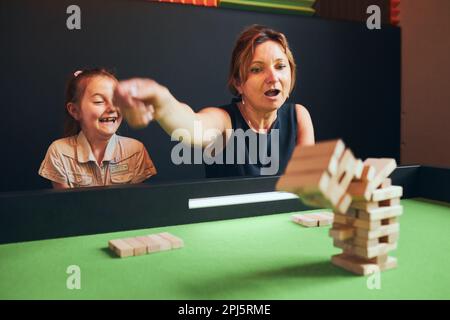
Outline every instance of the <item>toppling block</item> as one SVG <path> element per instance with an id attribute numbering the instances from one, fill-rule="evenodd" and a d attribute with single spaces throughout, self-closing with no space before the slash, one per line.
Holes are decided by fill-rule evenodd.
<path id="1" fill-rule="evenodd" d="M 362 161 L 355 159 L 351 150 L 346 149 L 342 140 L 333 140 L 319 143 L 312 146 L 297 146 L 287 167 L 285 173 L 279 180 L 276 186 L 276 190 L 291 192 L 298 194 L 300 198 L 304 203 L 312 206 L 327 207 L 332 207 L 339 213 L 345 213 L 350 205 L 352 200 L 351 195 L 346 192 L 348 187 L 355 175 L 362 176 L 364 167 Z"/>

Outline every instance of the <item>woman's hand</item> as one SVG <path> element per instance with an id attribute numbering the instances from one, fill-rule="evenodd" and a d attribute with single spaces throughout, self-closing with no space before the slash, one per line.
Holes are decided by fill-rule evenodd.
<path id="1" fill-rule="evenodd" d="M 114 104 L 119 107 L 129 125 L 134 128 L 142 128 L 147 126 L 155 117 L 155 110 L 154 105 L 159 103 L 162 88 L 159 84 L 152 80 L 148 79 L 135 78 L 130 80 L 120 81 L 116 88 L 114 94 Z"/>

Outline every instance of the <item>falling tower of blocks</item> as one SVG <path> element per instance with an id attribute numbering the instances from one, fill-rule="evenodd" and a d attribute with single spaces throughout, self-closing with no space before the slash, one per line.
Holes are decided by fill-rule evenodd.
<path id="1" fill-rule="evenodd" d="M 369 158 L 363 162 L 359 159 L 355 159 L 351 150 L 346 148 L 342 140 L 334 140 L 320 143 L 313 146 L 297 146 L 283 176 L 278 181 L 276 189 L 296 193 L 306 205 L 333 208 L 334 214 L 334 220 L 333 225 L 329 232 L 335 246 L 342 249 L 343 253 L 332 257 L 332 263 L 357 274 L 367 275 L 375 271 L 382 271 L 397 267 L 396 259 L 388 256 L 388 252 L 396 249 L 399 235 L 399 225 L 398 218 L 403 212 L 400 200 L 402 193 L 402 186 L 392 186 L 389 177 L 396 167 L 396 160 L 383 158 L 379 159 Z"/>

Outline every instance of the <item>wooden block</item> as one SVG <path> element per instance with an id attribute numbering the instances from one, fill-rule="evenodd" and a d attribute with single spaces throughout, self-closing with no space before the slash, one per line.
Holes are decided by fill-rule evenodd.
<path id="1" fill-rule="evenodd" d="M 341 241 L 337 240 L 334 240 L 333 245 L 338 248 L 345 250 L 345 252 L 366 259 L 370 259 L 382 255 L 384 255 L 396 249 L 397 247 L 397 243 L 379 243 L 375 245 L 369 246 L 358 246 L 354 245 L 350 242 Z"/>
<path id="2" fill-rule="evenodd" d="M 341 225 L 344 225 L 348 224 L 349 225 L 353 225 L 354 218 L 348 215 L 335 212 L 334 215 L 334 222 Z"/>
<path id="3" fill-rule="evenodd" d="M 359 228 L 369 230 L 373 230 L 377 228 L 381 227 L 382 224 L 381 220 L 367 220 L 355 219 L 353 225 L 355 228 Z"/>
<path id="4" fill-rule="evenodd" d="M 364 167 L 363 163 L 361 159 L 357 159 L 355 165 L 355 179 L 361 180 L 360 179 L 362 178 L 362 174 L 364 169 Z"/>
<path id="5" fill-rule="evenodd" d="M 370 259 L 370 262 L 377 264 L 383 264 L 387 262 L 389 257 L 388 254 L 384 254 L 379 256 L 378 256 Z"/>
<path id="6" fill-rule="evenodd" d="M 369 239 L 361 238 L 357 236 L 355 236 L 352 240 L 354 244 L 355 245 L 361 247 L 370 247 L 375 246 L 379 244 L 379 239 L 377 238 L 373 239 Z"/>
<path id="7" fill-rule="evenodd" d="M 394 198 L 385 200 L 379 202 L 379 206 L 383 207 L 396 206 L 401 204 L 400 198 Z"/>
<path id="8" fill-rule="evenodd" d="M 131 246 L 126 242 L 121 239 L 114 239 L 116 240 L 111 240 L 108 242 L 110 250 L 111 250 L 117 254 L 120 258 L 132 256 L 134 255 L 134 248 Z"/>
<path id="9" fill-rule="evenodd" d="M 359 219 L 368 220 L 381 220 L 394 217 L 397 217 L 403 214 L 403 206 L 399 205 L 396 206 L 386 207 L 382 207 L 375 209 L 365 211 L 363 210 L 358 210 L 358 217 Z"/>
<path id="10" fill-rule="evenodd" d="M 336 207 L 337 212 L 344 214 L 347 212 L 350 206 L 352 201 L 352 197 L 347 193 L 346 192 L 338 203 Z"/>
<path id="11" fill-rule="evenodd" d="M 184 247 L 184 241 L 180 238 L 173 235 L 167 232 L 162 232 L 164 233 L 159 233 L 158 235 L 163 238 L 170 241 L 173 249 Z"/>
<path id="12" fill-rule="evenodd" d="M 332 156 L 322 156 L 317 158 L 302 158 L 292 159 L 288 164 L 285 171 L 285 174 L 289 175 L 293 174 L 298 175 L 310 172 L 319 171 L 327 171 L 334 176 L 337 172 L 338 164 L 337 158 Z"/>
<path id="13" fill-rule="evenodd" d="M 311 218 L 304 214 L 296 214 L 291 217 L 292 221 L 303 226 L 308 227 L 317 227 L 318 225 L 318 221 L 315 219 Z"/>
<path id="14" fill-rule="evenodd" d="M 344 151 L 345 147 L 343 141 L 339 139 L 340 140 L 332 140 L 320 142 L 315 144 L 311 146 L 297 146 L 294 150 L 291 159 L 297 159 L 314 158 L 322 156 L 327 156 L 334 157 L 339 159 Z"/>
<path id="15" fill-rule="evenodd" d="M 396 167 L 396 163 L 395 159 L 387 158 L 369 158 L 364 161 L 364 165 L 369 165 L 374 167 L 376 172 L 374 177 L 370 184 L 371 191 L 372 191 L 379 187 L 388 176 L 394 171 Z"/>
<path id="16" fill-rule="evenodd" d="M 296 222 L 297 223 L 306 227 L 313 227 L 324 226 L 332 224 L 333 220 L 333 215 L 327 212 L 325 213 L 320 213 L 300 214 L 296 214 L 292 215 L 292 221 Z"/>
<path id="17" fill-rule="evenodd" d="M 122 240 L 124 241 L 132 247 L 134 252 L 133 251 L 134 256 L 137 256 L 142 255 L 147 253 L 147 245 L 140 241 L 135 238 L 126 238 Z"/>
<path id="18" fill-rule="evenodd" d="M 302 194 L 313 193 L 311 194 L 320 193 L 326 193 L 330 179 L 329 173 L 325 172 L 310 172 L 312 173 L 297 175 L 285 175 L 281 176 L 276 185 L 276 190 L 281 191 L 285 191 Z"/>
<path id="19" fill-rule="evenodd" d="M 374 190 L 372 193 L 372 201 L 380 201 L 392 199 L 401 197 L 403 194 L 403 188 L 400 186 L 391 186 L 386 188 Z"/>
<path id="20" fill-rule="evenodd" d="M 392 179 L 390 178 L 386 178 L 379 187 L 381 189 L 383 189 L 391 186 L 392 184 Z"/>
<path id="21" fill-rule="evenodd" d="M 160 248 L 159 244 L 157 244 L 151 241 L 151 239 L 147 236 L 140 236 L 135 238 L 139 241 L 140 241 L 145 244 L 147 249 L 147 253 L 159 252 Z"/>
<path id="22" fill-rule="evenodd" d="M 172 245 L 170 241 L 163 238 L 155 234 L 151 235 L 148 235 L 148 236 L 155 245 L 159 245 L 159 251 L 163 251 L 170 250 L 172 249 Z"/>
<path id="23" fill-rule="evenodd" d="M 393 244 L 398 242 L 399 236 L 399 232 L 391 234 L 378 238 L 379 243 L 384 243 Z"/>
<path id="24" fill-rule="evenodd" d="M 360 229 L 356 229 L 356 235 L 361 238 L 369 239 L 373 239 L 378 238 L 392 234 L 398 233 L 399 231 L 399 225 L 400 224 L 396 223 L 394 224 L 382 226 L 377 229 L 373 230 Z"/>
<path id="25" fill-rule="evenodd" d="M 370 182 L 368 181 L 352 181 L 349 185 L 347 191 L 352 197 L 354 201 L 362 201 L 360 200 L 368 201 L 370 200 L 371 194 L 369 187 Z"/>
<path id="26" fill-rule="evenodd" d="M 346 215 L 353 218 L 358 218 L 358 211 L 360 210 L 353 208 L 351 208 L 351 207 L 347 210 Z"/>
<path id="27" fill-rule="evenodd" d="M 313 216 L 318 220 L 319 226 L 325 226 L 330 225 L 332 224 L 334 220 L 334 216 L 333 213 L 327 212 L 319 212 L 317 213 L 313 213 L 312 216 Z"/>
<path id="28" fill-rule="evenodd" d="M 357 201 L 353 201 L 350 206 L 351 207 L 357 209 L 368 211 L 369 210 L 375 209 L 379 207 L 379 202 L 375 202 Z"/>
<path id="29" fill-rule="evenodd" d="M 374 167 L 370 165 L 364 165 L 364 162 L 363 164 L 363 169 L 360 180 L 365 181 L 372 181 L 375 177 L 375 175 L 376 171 Z"/>
<path id="30" fill-rule="evenodd" d="M 398 217 L 393 217 L 391 218 L 382 219 L 381 221 L 381 225 L 390 225 L 398 222 Z"/>
<path id="31" fill-rule="evenodd" d="M 350 149 L 346 149 L 342 157 L 339 161 L 339 163 L 337 175 L 331 177 L 330 182 L 328 188 L 327 195 L 333 205 L 337 207 L 339 203 L 344 195 L 355 175 L 355 169 L 356 161 Z M 340 212 L 345 212 L 348 206 L 344 210 Z M 344 202 L 345 206 L 348 202 Z M 343 204 L 340 205 L 343 206 Z"/>
<path id="32" fill-rule="evenodd" d="M 329 234 L 333 239 L 338 240 L 344 240 L 352 238 L 354 235 L 355 231 L 353 227 L 345 225 L 341 225 L 334 223 L 333 222 L 333 227 L 329 230 Z"/>
<path id="33" fill-rule="evenodd" d="M 345 254 L 340 254 L 338 255 L 334 255 L 331 260 L 333 264 L 353 273 L 360 275 L 369 275 L 374 273 L 388 270 L 397 267 L 397 259 L 393 257 L 388 257 L 385 263 L 376 264 L 361 258 Z"/>

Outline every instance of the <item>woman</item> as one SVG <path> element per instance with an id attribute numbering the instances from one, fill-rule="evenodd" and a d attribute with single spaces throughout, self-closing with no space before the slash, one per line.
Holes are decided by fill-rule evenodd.
<path id="1" fill-rule="evenodd" d="M 134 114 L 134 126 L 146 126 L 151 119 L 156 119 L 170 136 L 178 129 L 183 129 L 182 141 L 188 144 L 205 147 L 209 147 L 218 141 L 224 141 L 225 146 L 222 159 L 228 159 L 225 164 L 215 163 L 206 166 L 207 177 L 278 174 L 283 172 L 296 145 L 314 145 L 314 130 L 309 113 L 305 107 L 299 104 L 290 104 L 286 102 L 295 84 L 296 65 L 285 36 L 281 33 L 263 26 L 253 25 L 242 32 L 235 45 L 232 56 L 228 84 L 230 91 L 237 97 L 228 105 L 217 107 L 207 107 L 195 113 L 188 105 L 178 101 L 165 87 L 150 79 L 132 79 L 120 82 L 116 89 L 115 99 L 125 114 Z M 246 134 L 244 146 L 233 143 L 237 130 Z M 270 165 L 266 159 L 270 153 L 278 162 L 275 170 L 264 170 Z M 199 127 L 203 130 L 203 134 L 195 134 Z M 205 134 L 205 132 L 215 132 L 215 134 Z M 233 151 L 233 156 L 226 157 Z M 219 156 L 213 152 L 212 156 Z"/>

